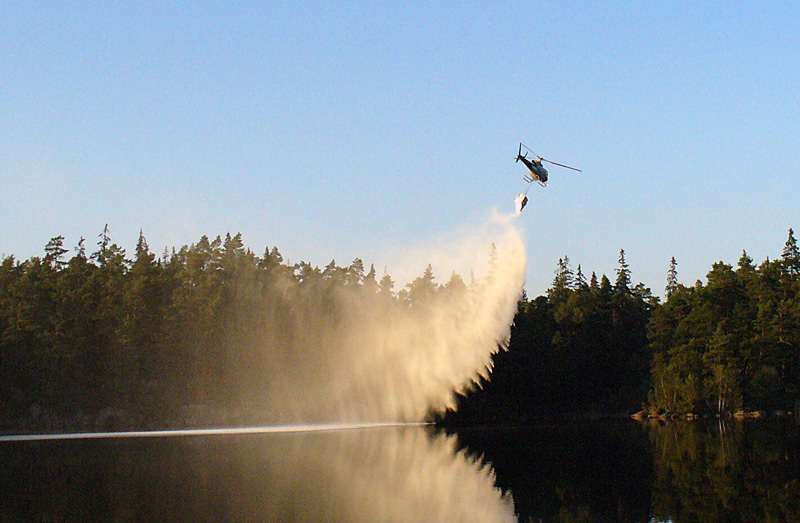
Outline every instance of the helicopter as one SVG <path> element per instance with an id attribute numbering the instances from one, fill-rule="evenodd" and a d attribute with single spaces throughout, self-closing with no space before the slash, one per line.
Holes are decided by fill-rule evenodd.
<path id="1" fill-rule="evenodd" d="M 520 142 L 518 154 L 515 160 L 517 162 L 521 160 L 530 172 L 523 177 L 529 183 L 536 181 L 543 187 L 547 186 L 548 177 L 548 173 L 542 162 L 546 162 L 555 165 L 576 171 L 583 172 L 579 169 L 545 159 L 539 156 L 525 145 Z M 532 153 L 535 158 L 527 158 L 528 152 Z M 524 146 L 527 152 L 523 155 L 521 151 Z"/>

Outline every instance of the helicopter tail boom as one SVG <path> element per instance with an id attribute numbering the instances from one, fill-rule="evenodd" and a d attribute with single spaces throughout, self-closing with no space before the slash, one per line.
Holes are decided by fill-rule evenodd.
<path id="1" fill-rule="evenodd" d="M 582 172 L 581 170 L 576 168 L 555 162 L 542 158 L 539 159 L 542 161 L 547 162 L 554 165 L 573 170 L 578 172 Z"/>

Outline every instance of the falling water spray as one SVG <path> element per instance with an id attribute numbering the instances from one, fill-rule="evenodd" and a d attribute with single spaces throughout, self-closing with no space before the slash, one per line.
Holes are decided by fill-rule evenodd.
<path id="1" fill-rule="evenodd" d="M 511 326 L 523 288 L 526 258 L 522 238 L 514 224 L 513 217 L 495 214 L 484 223 L 421 254 L 422 259 L 434 259 L 438 267 L 469 271 L 469 284 L 456 289 L 443 284 L 433 295 L 417 300 L 388 300 L 360 286 L 357 290 L 336 289 L 324 298 L 327 305 L 310 311 L 300 302 L 292 303 L 291 325 L 282 325 L 284 331 L 293 333 L 292 343 L 265 347 L 269 373 L 266 379 L 268 409 L 280 423 L 420 421 L 432 409 L 441 409 L 453 406 L 454 392 L 467 388 L 480 376 L 487 376 L 493 353 L 507 346 Z M 335 311 L 320 318 L 320 310 Z"/>

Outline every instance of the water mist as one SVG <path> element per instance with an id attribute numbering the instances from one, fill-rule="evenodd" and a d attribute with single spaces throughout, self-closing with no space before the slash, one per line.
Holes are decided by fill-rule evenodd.
<path id="1" fill-rule="evenodd" d="M 507 344 L 514 315 L 523 288 L 526 258 L 522 239 L 510 216 L 494 214 L 486 223 L 466 231 L 458 237 L 420 254 L 420 259 L 435 260 L 436 266 L 466 274 L 467 284 L 462 286 L 443 285 L 429 296 L 408 301 L 391 299 L 364 288 L 336 289 L 323 298 L 325 305 L 310 307 L 297 298 L 290 304 L 292 313 L 281 327 L 282 332 L 292 333 L 291 343 L 269 344 L 264 348 L 270 374 L 265 378 L 267 405 L 278 423 L 420 421 L 430 409 L 442 409 L 453 405 L 454 392 L 470 386 L 477 377 L 488 372 L 492 354 Z"/>

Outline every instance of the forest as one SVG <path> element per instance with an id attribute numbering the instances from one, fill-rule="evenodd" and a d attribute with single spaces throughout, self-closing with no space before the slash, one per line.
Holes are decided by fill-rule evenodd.
<path id="1" fill-rule="evenodd" d="M 107 226 L 100 234 L 94 252 L 88 253 L 83 238 L 70 256 L 61 236 L 50 239 L 42 256 L 20 261 L 9 255 L 0 262 L 0 431 L 93 426 L 100 413 L 122 412 L 141 427 L 161 427 L 189 405 L 209 405 L 230 410 L 258 407 L 266 393 L 262 377 L 272 362 L 263 356 L 263 343 L 288 346 L 314 330 L 313 322 L 335 322 L 338 314 L 336 295 L 354 293 L 368 301 L 363 307 L 385 314 L 444 295 L 464 292 L 468 285 L 455 273 L 445 284 L 437 284 L 431 269 L 398 291 L 389 273 L 380 278 L 358 258 L 344 268 L 333 261 L 321 270 L 303 261 L 289 266 L 275 246 L 258 256 L 244 246 L 241 235 L 201 239 L 196 243 L 155 256 L 141 233 L 132 258 L 111 239 Z M 494 355 L 491 372 L 457 395 L 457 408 L 430 414 L 444 423 L 525 423 L 542 416 L 605 414 L 629 414 L 642 408 L 653 413 L 729 414 L 740 410 L 788 411 L 800 395 L 800 254 L 792 229 L 780 256 L 757 265 L 744 251 L 736 267 L 723 262 L 714 263 L 704 282 L 686 286 L 678 282 L 677 261 L 670 261 L 663 303 L 642 284 L 632 284 L 631 270 L 621 249 L 614 280 L 573 268 L 567 255 L 560 259 L 547 295 L 520 299 L 508 347 Z M 312 323 L 300 333 L 292 320 L 299 302 Z"/>
<path id="2" fill-rule="evenodd" d="M 793 409 L 800 396 L 800 252 L 791 228 L 781 255 L 757 266 L 744 250 L 735 268 L 721 261 L 714 264 L 703 282 L 686 287 L 678 282 L 677 262 L 673 256 L 668 267 L 663 304 L 642 283 L 631 287 L 631 271 L 621 250 L 614 284 L 604 274 L 599 281 L 593 272 L 588 283 L 580 266 L 573 272 L 566 256 L 559 261 L 548 295 L 521 302 L 507 351 L 496 354 L 492 375 L 458 398 L 458 408 L 443 414 L 445 423 L 518 423 L 555 415 L 631 414 L 642 408 L 647 415 L 728 415 L 757 412 L 784 413 Z"/>
<path id="3" fill-rule="evenodd" d="M 336 345 L 354 329 L 339 325 L 359 319 L 374 326 L 376 317 L 399 318 L 425 324 L 428 307 L 445 298 L 457 304 L 468 286 L 455 272 L 445 284 L 435 283 L 430 265 L 421 276 L 395 292 L 393 279 L 386 272 L 378 279 L 374 266 L 366 270 L 360 258 L 342 268 L 333 260 L 322 269 L 303 261 L 289 265 L 275 246 L 258 256 L 245 247 L 240 234 L 210 239 L 204 235 L 198 242 L 157 256 L 150 251 L 144 234 L 140 234 L 132 259 L 112 240 L 107 227 L 100 233 L 95 252 L 88 253 L 83 238 L 70 258 L 61 236 L 50 239 L 43 254 L 20 262 L 10 255 L 0 262 L 0 430 L 59 430 L 87 428 L 155 428 L 227 423 L 291 423 L 300 421 L 300 410 L 313 420 L 330 414 L 320 410 L 334 399 L 313 382 L 358 357 Z M 382 376 L 362 376 L 365 387 L 381 380 Z M 332 388 L 343 389 L 349 385 L 343 382 Z"/>

